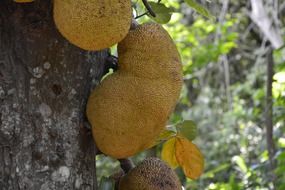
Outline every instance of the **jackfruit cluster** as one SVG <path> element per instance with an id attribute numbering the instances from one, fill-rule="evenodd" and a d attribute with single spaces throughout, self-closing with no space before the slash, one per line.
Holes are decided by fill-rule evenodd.
<path id="1" fill-rule="evenodd" d="M 137 166 L 130 171 L 124 176 L 121 179 L 119 185 L 119 190 L 181 190 L 182 186 L 175 172 L 165 163 L 159 159 L 157 158 L 147 158 Z"/>
<path id="2" fill-rule="evenodd" d="M 177 100 L 179 96 L 182 84 L 182 71 L 180 57 L 175 45 L 171 38 L 164 28 L 158 24 L 152 23 L 140 25 L 134 30 L 129 31 L 128 35 L 118 44 L 118 64 L 119 68 L 117 72 L 107 77 L 90 95 L 87 106 L 87 117 L 92 126 L 92 133 L 98 147 L 105 154 L 115 158 L 125 158 L 133 155 L 150 147 L 165 127 L 168 119 L 174 108 Z"/>
<path id="3" fill-rule="evenodd" d="M 54 21 L 61 34 L 73 44 L 85 50 L 99 50 L 110 47 L 122 40 L 128 33 L 131 23 L 132 14 L 131 1 L 129 0 L 54 0 L 54 9 L 53 13 L 54 17 Z"/>

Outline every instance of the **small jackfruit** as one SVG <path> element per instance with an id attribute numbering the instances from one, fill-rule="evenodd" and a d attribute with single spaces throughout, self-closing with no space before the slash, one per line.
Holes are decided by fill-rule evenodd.
<path id="1" fill-rule="evenodd" d="M 151 23 L 138 26 L 135 30 L 131 30 L 124 40 L 118 44 L 118 64 L 119 68 L 118 71 L 104 79 L 100 85 L 91 93 L 87 105 L 87 117 L 92 126 L 92 130 L 93 136 L 99 149 L 105 154 L 115 158 L 125 158 L 133 155 L 150 147 L 165 127 L 168 119 L 174 108 L 177 100 L 179 96 L 182 84 L 182 69 L 179 54 L 173 41 L 166 31 L 158 24 Z"/>
<path id="2" fill-rule="evenodd" d="M 85 50 L 98 50 L 110 47 L 123 39 L 127 34 L 130 28 L 132 15 L 131 0 L 54 0 L 54 20 L 57 27 L 61 34 L 73 44 Z"/>
<path id="3" fill-rule="evenodd" d="M 147 158 L 141 163 L 130 171 L 123 177 L 121 179 L 119 185 L 119 190 L 181 190 L 182 186 L 175 172 L 167 165 L 164 162 L 157 158 Z"/>

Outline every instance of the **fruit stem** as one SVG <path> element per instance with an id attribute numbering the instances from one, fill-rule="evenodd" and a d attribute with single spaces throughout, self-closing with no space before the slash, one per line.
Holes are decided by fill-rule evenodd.
<path id="1" fill-rule="evenodd" d="M 120 165 L 123 170 L 126 174 L 133 168 L 134 168 L 134 166 L 133 162 L 129 159 L 118 159 L 118 160 L 120 163 Z"/>

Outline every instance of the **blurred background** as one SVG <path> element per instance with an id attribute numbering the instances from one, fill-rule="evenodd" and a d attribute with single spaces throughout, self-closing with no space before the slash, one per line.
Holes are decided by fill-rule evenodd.
<path id="1" fill-rule="evenodd" d="M 153 8 L 158 17 L 154 19 L 148 16 L 139 16 L 146 12 L 142 2 L 133 0 L 134 15 L 139 17 L 137 21 L 142 23 L 154 20 L 163 24 L 175 42 L 183 60 L 184 84 L 179 103 L 168 124 L 174 124 L 187 119 L 193 120 L 198 128 L 198 136 L 194 142 L 201 150 L 205 159 L 205 170 L 202 176 L 196 181 L 185 178 L 180 168 L 176 170 L 185 188 L 193 190 L 238 190 L 242 189 L 265 190 L 271 189 L 284 190 L 285 186 L 285 53 L 284 43 L 285 35 L 285 0 L 250 0 L 246 1 L 234 0 L 218 0 L 212 1 L 200 0 L 195 1 L 206 9 L 197 8 L 198 12 L 190 6 L 193 1 L 167 0 L 160 1 L 161 6 Z M 101 155 L 97 157 L 98 181 L 104 176 L 108 177 L 119 170 L 119 162 Z M 154 147 L 131 158 L 136 164 L 148 156 L 155 156 L 160 157 L 161 145 Z"/>

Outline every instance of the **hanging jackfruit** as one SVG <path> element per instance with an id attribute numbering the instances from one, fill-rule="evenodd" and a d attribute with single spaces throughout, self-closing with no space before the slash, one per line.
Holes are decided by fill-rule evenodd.
<path id="1" fill-rule="evenodd" d="M 61 34 L 73 44 L 85 50 L 98 50 L 110 47 L 123 39 L 127 34 L 129 30 L 132 16 L 131 0 L 54 0 L 54 20 L 57 27 Z"/>
<path id="2" fill-rule="evenodd" d="M 175 172 L 167 165 L 164 162 L 157 158 L 147 158 L 137 166 L 130 171 L 123 177 L 121 179 L 119 185 L 119 190 L 181 190 L 182 186 Z"/>
<path id="3" fill-rule="evenodd" d="M 175 45 L 171 38 L 163 27 L 157 24 L 152 23 L 139 26 L 134 30 L 131 30 L 124 40 L 119 43 L 118 48 L 118 53 L 119 59 L 118 63 L 119 67 L 118 71 L 104 79 L 101 84 L 90 95 L 87 106 L 87 117 L 92 126 L 92 133 L 98 147 L 105 154 L 115 158 L 125 158 L 133 155 L 148 148 L 153 144 L 157 137 L 164 129 L 168 119 L 174 108 L 177 100 L 179 96 L 182 84 L 182 71 L 180 57 Z"/>

